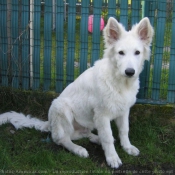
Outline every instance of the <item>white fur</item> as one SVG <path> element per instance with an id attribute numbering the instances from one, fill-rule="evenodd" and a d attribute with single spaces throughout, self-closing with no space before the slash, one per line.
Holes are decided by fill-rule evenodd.
<path id="1" fill-rule="evenodd" d="M 128 136 L 129 128 L 129 112 L 130 108 L 135 102 L 139 87 L 139 74 L 141 73 L 144 63 L 144 61 L 149 59 L 150 51 L 150 46 L 153 35 L 153 31 L 148 18 L 142 19 L 139 24 L 136 24 L 130 32 L 125 31 L 124 27 L 111 17 L 108 22 L 104 30 L 104 37 L 105 45 L 104 58 L 96 62 L 95 65 L 87 70 L 82 74 L 62 92 L 60 96 L 53 101 L 48 114 L 49 123 L 30 118 L 25 118 L 24 115 L 16 113 L 7 113 L 0 115 L 0 124 L 10 122 L 14 124 L 16 128 L 27 127 L 34 127 L 42 131 L 50 130 L 51 132 L 53 141 L 57 144 L 63 146 L 73 153 L 83 157 L 88 157 L 88 153 L 86 149 L 73 143 L 72 141 L 84 137 L 88 137 L 91 141 L 102 145 L 108 165 L 114 168 L 118 168 L 122 163 L 114 147 L 114 140 L 110 124 L 110 121 L 115 120 L 116 124 L 118 128 L 121 145 L 128 154 L 136 156 L 139 154 L 139 150 L 131 144 Z M 98 133 L 98 136 L 91 133 L 92 129 L 97 129 Z"/>
<path id="2" fill-rule="evenodd" d="M 13 124 L 16 129 L 20 129 L 24 127 L 33 128 L 33 127 L 37 130 L 45 131 L 46 132 L 50 131 L 49 128 L 49 122 L 47 121 L 42 121 L 36 118 L 33 118 L 29 115 L 25 116 L 24 114 L 15 112 L 13 111 L 9 112 L 7 112 L 0 115 L 0 125 L 7 123 L 9 123 Z"/>

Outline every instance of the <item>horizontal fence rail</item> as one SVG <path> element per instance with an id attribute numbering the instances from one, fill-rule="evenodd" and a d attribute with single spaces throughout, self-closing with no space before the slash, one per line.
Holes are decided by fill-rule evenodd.
<path id="1" fill-rule="evenodd" d="M 140 88 L 137 103 L 151 103 L 156 104 L 175 103 L 175 19 L 175 1 L 171 0 L 98 0 L 41 0 L 0 0 L 0 86 L 18 88 L 26 90 L 39 90 L 46 91 L 53 90 L 60 93 L 67 85 L 74 81 L 77 76 L 93 65 L 95 61 L 102 58 L 104 46 L 103 40 L 102 31 L 109 17 L 113 17 L 123 24 L 126 29 L 130 30 L 133 25 L 139 22 L 141 18 L 147 16 L 150 20 L 154 28 L 155 32 L 153 43 L 151 47 L 152 53 L 150 60 L 145 62 L 144 69 L 140 76 Z"/>

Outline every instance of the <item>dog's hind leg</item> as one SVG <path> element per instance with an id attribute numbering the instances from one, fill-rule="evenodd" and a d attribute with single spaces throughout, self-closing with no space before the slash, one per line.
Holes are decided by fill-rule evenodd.
<path id="1" fill-rule="evenodd" d="M 60 146 L 61 145 L 71 152 L 81 157 L 85 157 L 85 158 L 89 156 L 89 155 L 86 149 L 80 146 L 73 143 L 70 139 L 70 137 L 66 137 L 62 138 L 59 142 Z"/>
<path id="2" fill-rule="evenodd" d="M 89 156 L 87 150 L 84 148 L 78 145 L 74 144 L 71 140 L 72 139 L 71 136 L 74 131 L 70 129 L 71 127 L 71 125 L 66 125 L 66 129 L 65 127 L 58 124 L 59 121 L 56 121 L 54 127 L 53 124 L 51 128 L 52 138 L 55 143 L 64 147 L 71 152 L 75 154 L 80 156 L 81 157 L 87 157 Z M 67 122 L 66 120 L 65 122 Z"/>
<path id="3" fill-rule="evenodd" d="M 61 145 L 71 152 L 82 157 L 88 157 L 88 153 L 86 149 L 78 145 L 74 144 L 71 140 L 71 136 L 73 135 L 74 131 L 73 122 L 73 118 L 72 111 L 67 108 L 65 110 L 60 108 L 59 109 L 54 107 L 54 105 L 50 107 L 49 113 L 50 131 L 51 131 L 52 137 L 53 140 L 56 144 Z"/>

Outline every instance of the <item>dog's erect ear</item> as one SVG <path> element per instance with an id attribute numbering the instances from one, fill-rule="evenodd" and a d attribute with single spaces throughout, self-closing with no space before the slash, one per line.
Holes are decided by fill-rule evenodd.
<path id="1" fill-rule="evenodd" d="M 142 19 L 137 26 L 137 31 L 140 38 L 142 40 L 147 44 L 149 45 L 152 41 L 153 35 L 154 35 L 154 31 L 152 27 L 148 18 L 146 17 Z"/>
<path id="2" fill-rule="evenodd" d="M 103 31 L 105 42 L 105 44 L 112 44 L 119 39 L 121 35 L 123 30 L 124 30 L 122 25 L 118 23 L 118 22 L 115 18 L 111 17 L 108 20 L 108 22 L 106 26 Z"/>

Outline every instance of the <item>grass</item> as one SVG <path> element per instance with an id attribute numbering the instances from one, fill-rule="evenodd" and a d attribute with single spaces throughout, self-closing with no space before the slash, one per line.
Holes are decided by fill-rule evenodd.
<path id="1" fill-rule="evenodd" d="M 16 131 L 15 134 L 11 134 L 7 131 L 11 126 L 6 125 L 1 128 L 1 133 L 8 134 L 4 137 L 1 136 L 0 147 L 2 151 L 0 153 L 1 159 L 0 157 L 1 169 L 5 171 L 11 170 L 15 172 L 20 171 L 24 171 L 28 172 L 32 171 L 37 172 L 47 172 L 47 174 L 51 173 L 51 174 L 57 171 L 59 172 L 64 171 L 76 171 L 80 170 L 84 171 L 89 169 L 100 170 L 100 167 L 93 163 L 92 159 L 83 159 L 68 153 L 67 151 L 63 149 L 58 147 L 52 142 L 48 143 L 42 142 L 42 138 L 43 139 L 47 138 L 47 134 L 43 134 L 39 132 L 32 129 L 25 129 L 21 131 Z"/>
<path id="2" fill-rule="evenodd" d="M 175 138 L 175 115 L 174 117 L 175 108 L 168 106 L 137 105 L 132 108 L 130 116 L 130 139 L 133 144 L 140 149 L 141 153 L 137 158 L 129 155 L 123 151 L 119 143 L 117 129 L 113 122 L 111 123 L 113 134 L 116 139 L 115 145 L 118 153 L 123 163 L 123 165 L 117 170 L 112 169 L 107 166 L 102 148 L 98 145 L 90 143 L 88 139 L 82 139 L 75 142 L 88 150 L 90 157 L 86 159 L 76 156 L 66 150 L 60 146 L 56 145 L 50 138 L 50 133 L 42 133 L 33 129 L 16 130 L 12 125 L 6 124 L 0 127 L 0 172 L 5 172 L 8 174 L 17 174 L 20 170 L 24 175 L 24 172 L 29 173 L 52 174 L 61 173 L 68 174 L 72 173 L 81 174 L 111 174 L 115 173 L 122 174 L 144 174 L 140 171 L 149 172 L 146 174 L 160 174 L 160 172 L 169 172 L 169 174 L 175 173 Z M 47 121 L 47 112 L 51 103 L 52 99 L 59 95 L 52 92 L 48 93 L 20 91 L 10 90 L 12 89 L 0 88 L 0 107 L 1 105 L 0 113 L 11 110 L 20 111 L 26 114 L 29 113 L 42 119 Z"/>

